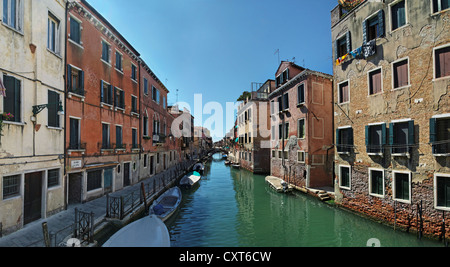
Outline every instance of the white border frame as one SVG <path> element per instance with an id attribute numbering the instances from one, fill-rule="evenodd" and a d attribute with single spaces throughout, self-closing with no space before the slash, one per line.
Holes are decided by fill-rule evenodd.
<path id="1" fill-rule="evenodd" d="M 448 79 L 450 79 L 450 76 L 447 76 L 436 78 L 436 60 L 435 53 L 436 55 L 436 50 L 442 49 L 450 46 L 450 43 L 447 43 L 447 44 L 439 46 L 433 48 L 433 55 L 432 53 L 433 59 L 433 78 L 432 82 L 437 81 Z"/>
<path id="2" fill-rule="evenodd" d="M 351 190 L 352 180 L 352 167 L 349 165 L 340 165 L 338 166 L 339 170 L 339 188 L 345 189 L 347 190 Z M 342 185 L 342 178 L 341 180 L 342 174 L 342 167 L 350 169 L 349 170 L 349 186 L 347 187 Z"/>
<path id="3" fill-rule="evenodd" d="M 434 176 L 433 188 L 434 204 L 434 208 L 438 210 L 450 211 L 450 207 L 437 206 L 437 176 L 444 177 L 446 177 L 446 179 L 450 179 L 450 174 L 442 173 L 435 173 Z"/>
<path id="4" fill-rule="evenodd" d="M 393 200 L 399 202 L 409 204 L 413 203 L 412 202 L 412 183 L 411 185 L 412 179 L 412 175 L 411 171 L 407 171 L 393 170 L 392 173 L 392 196 Z M 406 200 L 397 198 L 395 193 L 396 191 L 396 185 L 395 187 L 396 182 L 395 181 L 396 177 L 395 177 L 397 173 L 403 174 L 407 174 L 409 177 L 409 200 Z"/>
<path id="5" fill-rule="evenodd" d="M 392 90 L 399 90 L 411 87 L 411 80 L 410 63 L 409 56 L 408 56 L 396 60 L 392 62 L 391 63 L 391 82 Z M 404 61 L 405 60 L 407 61 L 408 71 L 408 85 L 399 87 L 395 87 L 394 81 L 395 83 L 394 74 L 394 64 Z"/>
<path id="6" fill-rule="evenodd" d="M 409 26 L 409 22 L 408 7 L 408 0 L 396 0 L 388 5 L 389 23 L 389 31 L 391 34 L 396 31 L 405 27 Z M 395 29 L 391 29 L 393 28 L 393 24 L 392 17 L 393 19 L 392 12 L 392 7 L 397 4 L 403 1 L 404 1 L 405 1 L 405 25 L 399 27 Z"/>
<path id="7" fill-rule="evenodd" d="M 368 168 L 368 174 L 369 180 L 368 184 L 369 188 L 369 195 L 372 196 L 382 198 L 386 197 L 385 196 L 386 191 L 385 186 L 385 169 L 379 168 Z M 380 196 L 380 194 L 372 193 L 372 171 L 380 171 L 382 172 L 382 176 L 383 192 Z"/>
<path id="8" fill-rule="evenodd" d="M 368 97 L 379 95 L 384 93 L 384 86 L 383 77 L 384 79 L 383 71 L 383 67 L 381 66 L 376 68 L 375 68 L 368 71 L 367 74 L 367 75 Z M 372 94 L 370 94 L 370 74 L 373 72 L 377 71 L 380 70 L 381 78 L 381 92 L 376 93 Z"/>
<path id="9" fill-rule="evenodd" d="M 348 80 L 345 80 L 337 84 L 337 93 L 338 105 L 349 104 L 351 101 L 350 84 L 350 79 L 346 79 Z M 348 84 L 348 90 L 349 100 L 345 102 L 341 102 L 340 95 L 340 88 L 341 84 L 343 84 L 347 82 Z"/>

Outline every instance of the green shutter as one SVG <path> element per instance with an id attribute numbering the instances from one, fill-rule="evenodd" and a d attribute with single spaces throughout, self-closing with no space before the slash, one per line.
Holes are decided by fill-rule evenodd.
<path id="1" fill-rule="evenodd" d="M 104 84 L 102 80 L 101 82 L 101 102 L 105 102 L 104 99 Z"/>
<path id="2" fill-rule="evenodd" d="M 435 147 L 434 143 L 436 140 L 436 119 L 431 117 L 429 126 L 430 128 L 430 143 L 432 146 L 432 153 L 436 153 L 436 145 Z"/>
<path id="3" fill-rule="evenodd" d="M 72 74 L 71 76 L 72 69 L 71 65 L 67 65 L 67 91 L 72 91 L 72 83 L 71 78 L 72 80 Z"/>
<path id="4" fill-rule="evenodd" d="M 394 138 L 394 123 L 390 123 L 389 126 L 389 144 L 391 152 L 391 154 L 393 150 Z"/>
<path id="5" fill-rule="evenodd" d="M 386 145 L 386 134 L 387 136 L 386 129 L 387 131 L 386 127 L 386 123 L 385 123 L 381 125 L 382 127 L 382 132 L 381 145 L 384 146 Z"/>
<path id="6" fill-rule="evenodd" d="M 408 122 L 408 145 L 412 145 L 415 144 L 414 139 L 414 120 L 412 120 Z"/>
<path id="7" fill-rule="evenodd" d="M 370 128 L 369 126 L 365 126 L 365 138 L 366 152 L 370 152 L 369 145 L 370 147 L 370 131 L 369 133 Z"/>
<path id="8" fill-rule="evenodd" d="M 367 20 L 364 20 L 362 24 L 363 28 L 363 44 L 366 44 L 367 42 Z"/>
<path id="9" fill-rule="evenodd" d="M 352 49 L 351 42 L 351 34 L 349 30 L 346 35 L 346 41 L 347 49 L 347 53 L 349 53 L 352 51 L 351 47 Z"/>
<path id="10" fill-rule="evenodd" d="M 79 81 L 80 91 L 79 93 L 84 96 L 84 71 L 80 71 L 79 74 Z"/>
<path id="11" fill-rule="evenodd" d="M 384 36 L 385 27 L 384 18 L 384 12 L 382 9 L 378 12 L 377 17 L 378 15 L 378 36 L 376 37 L 380 37 Z"/>
<path id="12" fill-rule="evenodd" d="M 21 81 L 16 79 L 15 78 L 14 95 L 14 121 L 17 122 L 21 122 Z"/>

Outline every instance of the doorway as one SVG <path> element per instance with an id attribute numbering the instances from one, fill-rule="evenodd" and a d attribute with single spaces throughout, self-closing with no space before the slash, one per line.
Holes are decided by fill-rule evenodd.
<path id="1" fill-rule="evenodd" d="M 24 225 L 30 223 L 39 219 L 42 217 L 42 178 L 43 172 L 36 172 L 34 173 L 25 174 L 24 202 Z"/>
<path id="2" fill-rule="evenodd" d="M 82 173 L 72 173 L 74 174 L 69 174 L 68 187 L 68 205 L 81 203 L 82 201 Z"/>
<path id="3" fill-rule="evenodd" d="M 130 163 L 124 163 L 123 181 L 123 187 L 129 186 L 130 184 Z"/>

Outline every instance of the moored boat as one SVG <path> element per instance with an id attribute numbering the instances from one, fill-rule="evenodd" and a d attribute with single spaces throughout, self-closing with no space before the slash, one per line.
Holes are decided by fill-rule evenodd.
<path id="1" fill-rule="evenodd" d="M 201 178 L 201 174 L 195 171 L 192 173 L 190 173 L 184 176 L 180 181 L 180 186 L 184 187 L 188 187 L 189 188 L 196 184 Z"/>
<path id="2" fill-rule="evenodd" d="M 150 213 L 158 216 L 163 222 L 167 220 L 176 210 L 179 206 L 182 199 L 182 195 L 181 191 L 179 187 L 173 187 L 164 193 L 157 199 L 153 203 L 150 207 Z"/>
<path id="3" fill-rule="evenodd" d="M 101 247 L 170 247 L 170 236 L 167 228 L 163 221 L 155 215 L 150 215 L 129 224 L 124 227 L 117 232 L 106 241 Z"/>

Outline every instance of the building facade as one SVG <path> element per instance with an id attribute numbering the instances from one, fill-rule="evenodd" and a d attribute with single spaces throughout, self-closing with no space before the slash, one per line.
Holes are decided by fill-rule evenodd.
<path id="1" fill-rule="evenodd" d="M 49 216 L 64 209 L 64 118 L 61 114 L 64 110 L 64 38 L 66 1 L 50 0 L 35 1 L 27 0 L 3 0 L 0 9 L 0 13 L 3 14 L 0 29 L 0 50 L 2 54 L 0 61 L 0 114 L 4 114 L 0 120 L 0 226 L 0 233 L 10 233 L 33 221 Z M 52 140 L 51 144 L 46 140 Z"/>
<path id="2" fill-rule="evenodd" d="M 440 235 L 443 216 L 449 222 L 450 198 L 450 107 L 449 103 L 450 63 L 450 11 L 447 1 L 435 0 L 418 1 L 408 0 L 388 0 L 382 2 L 364 1 L 349 11 L 338 5 L 332 12 L 332 35 L 334 62 L 335 142 L 336 201 L 343 206 L 407 229 L 418 229 L 430 235 Z M 418 221 L 419 213 L 427 224 L 422 230 Z"/>
<path id="3" fill-rule="evenodd" d="M 254 83 L 257 87 L 256 90 L 252 90 L 250 97 L 244 101 L 238 106 L 237 115 L 238 126 L 237 130 L 239 138 L 237 155 L 238 153 L 239 163 L 241 167 L 255 173 L 267 174 L 270 173 L 270 108 L 268 99 L 268 95 L 275 89 L 275 81 L 269 79 L 264 84 Z"/>
<path id="4" fill-rule="evenodd" d="M 276 89 L 269 96 L 271 111 L 271 175 L 281 178 L 290 183 L 300 187 L 320 187 L 333 185 L 332 170 L 333 154 L 332 150 L 333 146 L 333 121 L 332 89 L 333 77 L 330 75 L 306 69 L 287 61 L 282 61 L 276 73 Z"/>
<path id="5" fill-rule="evenodd" d="M 139 181 L 139 158 L 141 150 L 139 145 L 140 119 L 139 54 L 116 29 L 91 6 L 84 1 L 71 1 L 68 7 L 68 14 L 66 82 L 66 139 L 65 143 L 67 182 L 67 204 L 83 202 L 123 188 Z"/>

